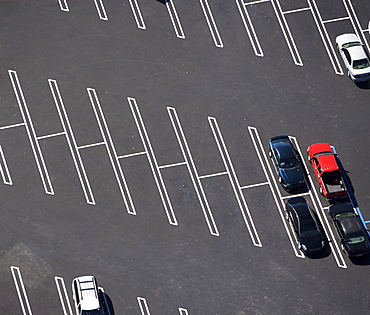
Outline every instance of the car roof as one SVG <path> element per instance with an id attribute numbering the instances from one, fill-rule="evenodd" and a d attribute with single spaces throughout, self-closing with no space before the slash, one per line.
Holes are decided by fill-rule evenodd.
<path id="1" fill-rule="evenodd" d="M 307 216 L 312 217 L 311 212 L 310 212 L 307 204 L 303 198 L 304 202 L 305 203 L 292 203 L 291 205 L 295 210 L 299 217 L 303 217 L 306 218 Z"/>
<path id="2" fill-rule="evenodd" d="M 100 305 L 98 295 L 98 289 L 96 285 L 96 280 L 94 276 L 81 276 L 83 277 L 74 278 L 76 279 L 72 280 L 77 282 L 77 286 L 80 293 L 80 301 L 82 310 L 95 310 L 100 308 Z"/>
<path id="3" fill-rule="evenodd" d="M 351 56 L 351 59 L 354 60 L 368 59 L 363 47 L 364 46 L 354 46 L 347 48 L 347 49 Z"/>
<path id="4" fill-rule="evenodd" d="M 329 208 L 329 210 L 334 216 L 339 214 L 342 213 L 346 213 L 350 212 L 351 213 L 355 213 L 353 209 L 353 208 L 352 204 L 348 203 L 336 203 L 338 204 L 331 205 Z"/>
<path id="5" fill-rule="evenodd" d="M 358 217 L 346 217 L 338 220 L 343 228 L 345 234 L 353 234 L 361 232 L 364 233 L 363 227 L 362 227 Z"/>

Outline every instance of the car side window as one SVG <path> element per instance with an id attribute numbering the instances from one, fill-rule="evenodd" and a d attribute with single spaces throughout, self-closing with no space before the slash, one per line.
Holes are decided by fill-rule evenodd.
<path id="1" fill-rule="evenodd" d="M 344 49 L 343 48 L 344 55 L 345 55 L 347 60 L 350 65 L 351 63 L 351 58 L 349 53 L 348 50 Z"/>

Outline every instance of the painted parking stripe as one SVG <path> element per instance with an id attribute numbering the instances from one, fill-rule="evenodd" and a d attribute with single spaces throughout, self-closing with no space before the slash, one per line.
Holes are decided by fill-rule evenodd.
<path id="1" fill-rule="evenodd" d="M 69 6 L 68 8 L 67 0 L 57 0 L 59 1 L 60 9 L 63 11 L 69 11 Z"/>
<path id="2" fill-rule="evenodd" d="M 196 192 L 205 218 L 211 234 L 215 236 L 220 236 L 216 225 L 206 196 L 195 165 L 182 128 L 178 117 L 175 108 L 171 107 L 167 107 L 167 110 L 178 141 L 180 147 L 187 166 L 191 178 Z"/>
<path id="3" fill-rule="evenodd" d="M 230 181 L 241 212 L 254 246 L 263 247 L 257 231 L 252 217 L 250 211 L 248 207 L 237 176 L 235 172 L 234 167 L 228 152 L 227 148 L 220 130 L 216 119 L 213 117 L 207 117 L 213 134 L 225 167 Z"/>
<path id="4" fill-rule="evenodd" d="M 0 170 L 3 181 L 3 183 L 9 185 L 13 185 L 12 179 L 8 168 L 4 153 L 1 144 L 0 146 Z"/>
<path id="5" fill-rule="evenodd" d="M 178 225 L 178 224 L 165 184 L 154 152 L 144 123 L 139 109 L 135 99 L 130 97 L 127 98 L 132 113 L 144 147 L 155 181 L 166 213 L 169 223 L 173 225 Z"/>
<path id="6" fill-rule="evenodd" d="M 58 295 L 60 300 L 64 315 L 73 315 L 72 309 L 71 306 L 67 292 L 64 280 L 63 278 L 56 276 L 54 278 L 58 293 Z"/>
<path id="7" fill-rule="evenodd" d="M 95 205 L 95 201 L 85 169 L 74 135 L 60 92 L 56 80 L 50 79 L 49 78 L 48 82 L 58 113 L 63 129 L 65 133 L 69 148 L 77 171 L 81 186 L 83 190 L 87 204 Z"/>
<path id="8" fill-rule="evenodd" d="M 189 315 L 188 310 L 184 308 L 180 308 L 178 309 L 179 311 L 179 315 Z"/>
<path id="9" fill-rule="evenodd" d="M 238 8 L 245 28 L 251 43 L 253 49 L 255 53 L 255 55 L 262 57 L 264 56 L 263 52 L 256 33 L 249 14 L 246 4 L 244 4 L 243 0 L 236 0 L 236 3 Z"/>
<path id="10" fill-rule="evenodd" d="M 340 75 L 344 74 L 336 53 L 335 52 L 334 48 L 322 18 L 320 12 L 318 8 L 315 0 L 307 0 L 308 4 L 311 9 L 312 14 L 317 27 L 324 45 L 334 70 L 336 74 Z"/>
<path id="11" fill-rule="evenodd" d="M 17 72 L 13 70 L 8 70 L 9 75 L 13 88 L 19 107 L 22 117 L 24 123 L 34 156 L 45 191 L 48 194 L 54 195 L 54 191 L 46 165 L 44 161 L 43 155 L 36 135 L 34 127 L 28 108 L 18 77 Z"/>
<path id="12" fill-rule="evenodd" d="M 23 281 L 19 267 L 12 266 L 10 267 L 13 279 L 21 306 L 23 314 L 26 315 L 32 315 L 32 313 L 30 305 L 28 298 Z"/>
<path id="13" fill-rule="evenodd" d="M 146 299 L 142 297 L 137 297 L 137 299 L 140 309 L 142 315 L 150 315 L 150 313 L 147 303 Z"/>
<path id="14" fill-rule="evenodd" d="M 307 7 L 305 8 L 294 9 L 292 10 L 286 11 L 282 11 L 282 14 L 286 15 L 287 14 L 297 13 L 300 12 L 311 10 L 311 8 Z"/>
<path id="15" fill-rule="evenodd" d="M 97 11 L 99 15 L 99 18 L 102 20 L 108 20 L 108 17 L 102 0 L 94 0 Z"/>
<path id="16" fill-rule="evenodd" d="M 109 158 L 117 181 L 120 191 L 128 213 L 134 215 L 136 215 L 135 207 L 134 206 L 129 189 L 116 152 L 115 146 L 111 137 L 109 129 L 107 124 L 95 89 L 87 88 L 88 95 L 99 127 L 103 139 L 103 143 L 106 147 Z"/>
<path id="17" fill-rule="evenodd" d="M 309 191 L 310 196 L 314 206 L 315 210 L 318 215 L 323 227 L 325 232 L 329 239 L 329 246 L 330 246 L 337 264 L 341 268 L 347 268 L 347 266 L 343 256 L 342 252 L 334 235 L 333 230 L 328 220 L 328 218 L 325 212 L 326 207 L 325 209 L 322 205 L 319 196 L 313 183 L 313 181 L 308 169 L 305 159 L 304 159 L 298 142 L 295 137 L 290 136 L 289 138 L 291 139 L 299 153 L 302 158 L 305 170 L 308 175 L 309 181 L 311 188 Z"/>
<path id="18" fill-rule="evenodd" d="M 146 28 L 140 9 L 137 0 L 129 0 L 130 5 L 136 22 L 138 28 L 142 29 L 146 29 Z"/>
<path id="19" fill-rule="evenodd" d="M 294 40 L 287 22 L 284 14 L 283 13 L 279 0 L 271 0 L 271 3 L 275 12 L 277 19 L 279 23 L 287 44 L 295 65 L 302 66 L 303 66 L 303 62 L 302 61 Z"/>
<path id="20" fill-rule="evenodd" d="M 166 0 L 165 3 L 172 22 L 175 32 L 177 37 L 181 39 L 185 39 L 185 35 L 180 21 L 178 16 L 176 8 L 173 0 Z"/>
<path id="21" fill-rule="evenodd" d="M 284 213 L 284 202 L 281 195 L 279 188 L 277 184 L 267 157 L 265 152 L 258 132 L 255 127 L 248 126 L 248 130 L 254 147 L 263 170 L 265 176 L 267 181 L 269 182 L 269 186 L 282 221 L 293 250 L 297 258 L 305 258 L 302 252 L 297 249 L 294 233 L 291 230 L 291 226 L 287 224 Z M 279 200 L 277 199 L 279 195 Z"/>
<path id="22" fill-rule="evenodd" d="M 205 17 L 210 31 L 213 39 L 216 46 L 217 47 L 223 48 L 223 43 L 221 38 L 219 32 L 209 5 L 207 0 L 200 0 L 200 3 Z"/>

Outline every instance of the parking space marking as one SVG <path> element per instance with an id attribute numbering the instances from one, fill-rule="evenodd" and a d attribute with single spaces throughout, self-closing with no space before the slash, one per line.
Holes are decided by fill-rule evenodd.
<path id="1" fill-rule="evenodd" d="M 129 154 L 128 154 L 117 156 L 118 159 L 131 157 L 136 156 L 147 154 L 147 152 L 145 151 L 141 152 L 140 152 Z"/>
<path id="2" fill-rule="evenodd" d="M 63 11 L 67 11 L 68 13 L 69 9 L 68 4 L 67 5 L 67 0 L 58 0 L 59 1 L 60 9 Z"/>
<path id="3" fill-rule="evenodd" d="M 182 128 L 178 117 L 175 108 L 171 107 L 166 107 L 174 130 L 185 161 L 192 181 L 205 218 L 211 234 L 215 236 L 220 236 L 216 225 L 206 196 L 204 192 L 202 184 L 195 165 Z"/>
<path id="4" fill-rule="evenodd" d="M 223 43 L 221 38 L 219 32 L 209 5 L 207 0 L 199 0 L 205 17 L 210 31 L 216 47 L 223 48 Z"/>
<path id="5" fill-rule="evenodd" d="M 119 188 L 127 210 L 129 214 L 136 215 L 135 208 L 127 185 L 126 180 L 119 161 L 118 156 L 116 152 L 115 146 L 111 137 L 108 126 L 105 119 L 97 94 L 95 89 L 87 88 L 88 95 L 102 136 L 103 142 L 95 144 L 97 145 L 102 144 L 106 145 L 107 152 L 115 175 Z"/>
<path id="6" fill-rule="evenodd" d="M 66 310 L 66 305 L 67 305 L 69 312 L 70 315 L 74 315 L 73 314 L 71 306 L 67 292 L 64 280 L 63 278 L 56 276 L 54 278 L 58 293 L 59 298 L 61 303 L 64 315 L 68 315 L 67 308 Z M 63 290 L 63 291 L 61 290 L 62 288 Z"/>
<path id="7" fill-rule="evenodd" d="M 145 152 L 147 153 L 147 157 L 155 180 L 166 214 L 170 224 L 174 225 L 178 225 L 178 224 L 165 184 L 154 152 L 147 132 L 139 109 L 136 101 L 134 98 L 128 97 L 127 99 L 132 113 L 144 147 Z"/>
<path id="8" fill-rule="evenodd" d="M 279 23 L 287 44 L 295 65 L 302 66 L 303 66 L 303 62 L 302 61 L 294 40 L 284 14 L 283 13 L 279 0 L 271 0 L 271 3 L 275 12 L 277 19 Z"/>
<path id="9" fill-rule="evenodd" d="M 0 130 L 4 130 L 6 129 L 18 127 L 22 126 L 26 126 L 25 125 L 24 121 L 23 123 L 19 123 L 5 126 L 1 127 L 0 126 Z"/>
<path id="10" fill-rule="evenodd" d="M 343 17 L 341 18 L 337 18 L 333 19 L 325 20 L 322 21 L 323 24 L 328 23 L 340 21 L 351 19 L 348 17 Z"/>
<path id="11" fill-rule="evenodd" d="M 307 0 L 308 3 L 315 22 L 323 42 L 328 55 L 334 69 L 335 73 L 339 75 L 343 75 L 344 74 L 336 53 L 335 52 L 333 45 L 329 36 L 327 30 L 320 13 L 315 0 Z"/>
<path id="12" fill-rule="evenodd" d="M 60 133 L 56 133 L 42 136 L 38 136 L 37 139 L 38 140 L 49 138 L 62 135 L 65 135 L 65 132 L 58 132 Z"/>
<path id="13" fill-rule="evenodd" d="M 310 193 L 308 192 L 306 193 L 294 194 L 294 197 L 298 197 L 302 196 L 302 197 L 310 195 Z M 287 199 L 293 197 L 290 195 L 286 195 L 288 196 L 282 196 L 282 199 Z"/>
<path id="14" fill-rule="evenodd" d="M 137 23 L 137 27 L 141 29 L 146 29 L 146 28 L 140 9 L 137 0 L 129 0 L 130 5 L 136 22 Z"/>
<path id="15" fill-rule="evenodd" d="M 301 258 L 305 258 L 302 252 L 298 250 L 295 241 L 295 235 L 291 230 L 291 226 L 288 227 L 287 221 L 286 221 L 284 213 L 284 202 L 281 195 L 279 188 L 277 184 L 267 157 L 265 152 L 258 132 L 255 127 L 248 126 L 248 130 L 254 146 L 265 176 L 267 180 L 276 205 L 280 216 L 292 247 L 296 257 Z M 279 195 L 280 204 L 278 200 L 277 194 Z M 273 188 L 272 181 L 274 185 Z"/>
<path id="16" fill-rule="evenodd" d="M 23 314 L 26 315 L 32 315 L 32 313 L 30 305 L 28 298 L 23 281 L 19 267 L 11 266 L 11 272 L 18 296 L 22 310 Z"/>
<path id="17" fill-rule="evenodd" d="M 95 205 L 95 201 L 90 185 L 80 153 L 74 135 L 60 92 L 56 80 L 48 79 L 49 86 L 55 103 L 62 126 L 67 140 L 68 144 L 78 175 L 86 200 L 87 204 Z"/>
<path id="18" fill-rule="evenodd" d="M 246 10 L 246 5 L 248 5 L 243 2 L 243 0 L 236 0 L 236 3 L 238 8 L 244 25 L 249 38 L 253 49 L 255 53 L 255 55 L 262 57 L 264 56 L 263 52 L 256 33 L 254 27 L 247 9 Z"/>
<path id="19" fill-rule="evenodd" d="M 142 315 L 150 315 L 150 313 L 147 303 L 146 299 L 142 297 L 137 297 L 137 299 L 141 312 Z"/>
<path id="20" fill-rule="evenodd" d="M 220 172 L 211 174 L 206 175 L 202 175 L 198 177 L 201 179 L 208 178 L 218 176 L 224 175 L 228 175 L 230 173 L 226 172 Z"/>
<path id="21" fill-rule="evenodd" d="M 282 11 L 282 14 L 285 14 L 283 15 L 287 14 L 296 13 L 309 10 L 312 10 L 308 7 L 304 8 L 297 9 L 286 11 Z"/>
<path id="22" fill-rule="evenodd" d="M 267 185 L 270 183 L 268 182 L 264 182 L 260 183 L 254 184 L 242 186 L 239 188 L 244 189 L 245 189 L 257 187 Z"/>
<path id="23" fill-rule="evenodd" d="M 44 161 L 43 155 L 37 138 L 33 124 L 24 95 L 18 77 L 17 72 L 13 70 L 8 70 L 8 72 L 19 107 L 31 146 L 34 156 L 45 191 L 48 194 L 54 195 L 54 191 L 46 165 Z"/>
<path id="24" fill-rule="evenodd" d="M 182 315 L 188 315 L 188 310 L 184 308 L 179 308 L 178 311 L 179 309 L 179 314 Z"/>
<path id="25" fill-rule="evenodd" d="M 254 246 L 263 247 L 261 242 L 252 217 L 243 194 L 238 178 L 235 172 L 233 164 L 230 157 L 225 143 L 221 132 L 218 125 L 217 120 L 213 117 L 207 117 L 214 137 L 221 156 L 228 176 L 230 181 L 241 212 Z"/>
<path id="26" fill-rule="evenodd" d="M 186 165 L 186 162 L 181 162 L 177 163 L 169 164 L 165 165 L 159 166 L 158 165 L 159 169 L 173 167 L 179 166 Z"/>
<path id="27" fill-rule="evenodd" d="M 331 227 L 324 209 L 326 209 L 329 207 L 323 207 L 316 190 L 311 176 L 308 169 L 305 159 L 301 158 L 305 169 L 306 174 L 308 174 L 308 177 L 311 188 L 309 191 L 309 194 L 313 203 L 313 205 L 318 215 L 328 239 L 329 243 L 338 267 L 343 268 L 347 268 L 347 266 L 342 253 L 333 232 L 332 227 Z M 292 136 L 288 137 L 292 140 L 301 157 L 303 157 L 299 144 L 296 138 Z"/>
<path id="28" fill-rule="evenodd" d="M 13 183 L 11 177 L 3 151 L 1 144 L 0 147 L 0 158 L 1 156 L 0 165 L 0 170 L 3 181 L 3 183 L 9 185 L 13 185 Z"/>
<path id="29" fill-rule="evenodd" d="M 185 34 L 184 34 L 182 26 L 178 16 L 177 11 L 174 4 L 173 0 L 165 0 L 165 3 L 169 14 L 175 31 L 178 38 L 185 39 Z"/>
<path id="30" fill-rule="evenodd" d="M 102 20 L 108 20 L 108 17 L 102 0 L 94 0 L 97 11 L 99 15 L 99 18 Z"/>

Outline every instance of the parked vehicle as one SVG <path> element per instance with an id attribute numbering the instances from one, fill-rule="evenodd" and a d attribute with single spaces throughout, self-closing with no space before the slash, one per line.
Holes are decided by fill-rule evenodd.
<path id="1" fill-rule="evenodd" d="M 305 199 L 306 198 L 300 197 L 295 197 L 288 199 L 285 203 L 286 216 L 287 220 L 291 222 L 294 230 L 296 234 L 298 242 L 298 248 L 306 254 L 312 254 L 320 252 L 324 249 L 325 243 L 323 235 L 320 230 L 319 225 L 316 219 L 316 215 Z"/>
<path id="2" fill-rule="evenodd" d="M 72 282 L 72 290 L 73 298 L 77 315 L 104 315 L 105 313 L 101 305 L 100 301 L 98 288 L 95 276 L 80 276 L 82 277 L 75 278 Z"/>
<path id="3" fill-rule="evenodd" d="M 320 186 L 320 191 L 323 196 L 328 199 L 339 197 L 347 195 L 347 192 L 337 160 L 332 147 L 327 143 L 317 143 L 308 147 L 307 151 L 308 153 L 308 158 L 314 170 L 315 174 Z"/>
<path id="4" fill-rule="evenodd" d="M 336 37 L 336 42 L 337 48 L 342 58 L 347 69 L 348 76 L 355 82 L 365 81 L 370 80 L 370 58 L 369 54 L 364 46 L 359 39 L 356 34 L 343 34 Z"/>
<path id="5" fill-rule="evenodd" d="M 308 190 L 306 182 L 306 174 L 301 165 L 301 158 L 298 152 L 294 147 L 288 136 L 283 135 L 274 137 L 269 140 L 269 153 L 272 160 L 275 165 L 277 172 L 279 176 L 279 181 L 285 190 L 291 193 L 300 192 L 303 190 L 307 191 Z"/>
<path id="6" fill-rule="evenodd" d="M 362 256 L 369 253 L 370 249 L 369 236 L 360 218 L 354 210 L 351 203 L 338 203 L 329 207 L 329 212 L 335 226 L 342 245 L 343 250 L 351 257 Z"/>

